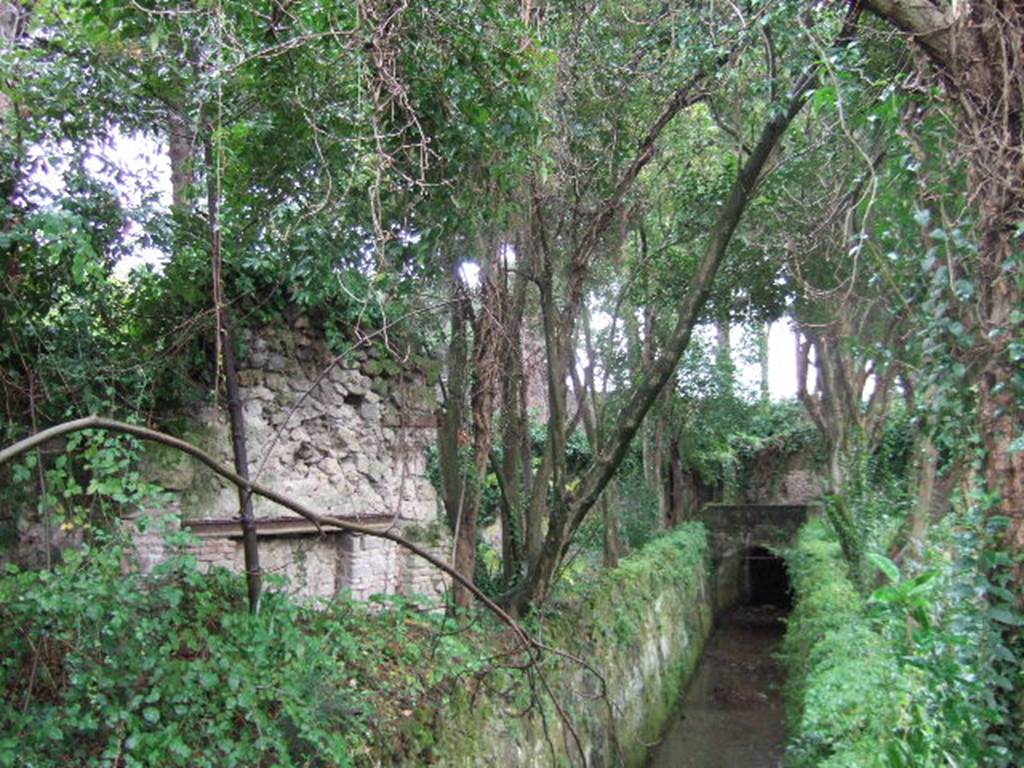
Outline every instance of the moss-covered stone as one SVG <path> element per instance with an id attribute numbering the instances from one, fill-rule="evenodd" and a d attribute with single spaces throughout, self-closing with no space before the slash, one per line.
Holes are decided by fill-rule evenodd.
<path id="1" fill-rule="evenodd" d="M 200 465 L 197 461 L 178 450 L 155 442 L 146 442 L 143 448 L 141 471 L 146 480 L 167 489 L 181 494 L 183 512 L 195 511 L 194 516 L 201 516 L 202 511 L 209 508 L 214 498 L 219 494 L 221 487 L 217 477 Z M 181 439 L 216 455 L 219 440 L 223 439 L 214 426 L 188 421 L 184 429 L 179 430 Z"/>
<path id="2" fill-rule="evenodd" d="M 655 541 L 588 584 L 571 589 L 544 612 L 534 630 L 547 644 L 586 660 L 602 676 L 608 699 L 601 697 L 602 682 L 589 671 L 564 657 L 550 655 L 542 662 L 545 679 L 565 709 L 582 744 L 587 766 L 641 766 L 646 759 L 647 745 L 657 741 L 699 659 L 713 621 L 706 533 L 701 524 L 688 524 Z M 575 766 L 581 764 L 577 748 L 549 698 L 524 714 L 529 692 L 520 687 L 510 698 L 482 692 L 472 697 L 464 691 L 454 693 L 434 711 L 434 721 L 439 724 L 434 742 L 406 761 L 406 765 L 481 766 Z M 609 705 L 616 714 L 613 724 L 609 717 Z"/>
<path id="3" fill-rule="evenodd" d="M 839 543 L 819 519 L 804 525 L 797 546 L 787 561 L 797 600 L 789 622 L 783 650 L 790 671 L 787 684 L 787 717 L 792 738 L 787 763 L 798 768 L 838 768 L 883 765 L 884 746 L 909 703 L 907 697 L 908 686 L 902 677 L 892 651 L 865 616 L 865 600 L 850 580 Z"/>

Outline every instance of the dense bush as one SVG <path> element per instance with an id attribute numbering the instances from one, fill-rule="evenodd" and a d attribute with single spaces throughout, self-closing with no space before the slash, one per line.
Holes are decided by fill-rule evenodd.
<path id="1" fill-rule="evenodd" d="M 788 692 L 790 729 L 793 736 L 789 757 L 796 768 L 885 765 L 880 756 L 886 742 L 891 740 L 907 699 L 895 658 L 864 616 L 865 602 L 847 575 L 840 547 L 820 522 L 811 522 L 802 530 L 799 542 L 787 565 L 798 599 L 788 626 L 784 647 L 789 671 Z"/>
<path id="2" fill-rule="evenodd" d="M 248 615 L 242 579 L 223 571 L 201 575 L 189 557 L 181 556 L 148 575 L 123 572 L 124 551 L 111 546 L 70 552 L 53 571 L 21 571 L 10 566 L 0 579 L 0 692 L 0 766 L 278 766 L 351 766 L 371 741 L 386 741 L 401 750 L 403 729 L 419 727 L 411 714 L 420 696 L 446 684 L 445 677 L 458 671 L 452 655 L 471 665 L 474 655 L 457 635 L 437 636 L 439 618 L 398 607 L 382 612 L 339 599 L 321 612 L 299 606 L 282 595 L 268 593 L 261 616 Z"/>
<path id="3" fill-rule="evenodd" d="M 903 569 L 917 572 L 907 577 L 895 563 L 876 553 L 867 556 L 887 582 L 866 599 L 849 579 L 838 542 L 819 520 L 806 525 L 788 564 L 798 599 L 788 627 L 784 650 L 790 673 L 787 695 L 792 739 L 789 757 L 793 767 L 854 768 L 929 768 L 933 766 L 1009 766 L 1021 764 L 1008 727 L 1013 715 L 1000 705 L 999 689 L 1013 689 L 1013 676 L 1020 680 L 1020 667 L 1002 641 L 1001 627 L 1020 623 L 1020 617 L 996 601 L 998 588 L 987 583 L 971 557 L 982 549 L 967 520 L 961 519 L 956 541 L 945 541 L 942 552 L 957 551 L 956 560 L 937 551 L 931 562 Z"/>

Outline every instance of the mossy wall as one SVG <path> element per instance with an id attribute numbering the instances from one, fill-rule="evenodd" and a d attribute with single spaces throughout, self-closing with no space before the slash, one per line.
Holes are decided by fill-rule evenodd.
<path id="1" fill-rule="evenodd" d="M 609 699 L 601 697 L 598 679 L 574 662 L 551 656 L 544 663 L 544 673 L 581 739 L 586 766 L 642 766 L 648 746 L 660 737 L 702 652 L 713 622 L 707 538 L 703 524 L 689 523 L 656 540 L 589 584 L 570 589 L 570 593 L 547 610 L 540 633 L 548 644 L 585 659 L 604 677 Z M 548 696 L 542 708 L 523 713 L 522 708 L 493 694 L 481 693 L 447 702 L 437 721 L 441 723 L 429 758 L 421 754 L 408 765 L 473 766 L 579 766 L 583 762 L 569 731 L 564 727 Z M 609 702 L 615 717 L 615 728 L 609 727 Z"/>

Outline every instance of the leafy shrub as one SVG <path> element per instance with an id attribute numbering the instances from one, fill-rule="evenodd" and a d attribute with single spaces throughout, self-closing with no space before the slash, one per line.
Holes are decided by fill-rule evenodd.
<path id="1" fill-rule="evenodd" d="M 465 637 L 437 633 L 443 618 L 414 611 L 398 599 L 389 600 L 391 611 L 339 599 L 316 610 L 293 603 L 285 595 L 267 593 L 261 616 L 248 615 L 242 578 L 224 571 L 199 574 L 191 557 L 181 556 L 150 574 L 124 573 L 125 551 L 115 545 L 72 552 L 53 571 L 23 571 L 10 566 L 0 579 L 0 692 L 0 766 L 300 766 L 346 766 L 358 763 L 372 741 L 400 751 L 409 739 L 420 739 L 412 713 L 421 699 L 451 685 L 451 678 L 478 661 Z"/>
<path id="2" fill-rule="evenodd" d="M 175 560 L 151 576 L 122 573 L 122 551 L 113 549 L 72 551 L 55 571 L 30 572 L 10 568 L 0 582 L 0 604 L 4 605 L 0 642 L 5 651 L 0 680 L 4 693 L 0 714 L 0 764 L 32 766 L 81 764 L 138 766 L 147 765 L 215 766 L 348 764 L 344 718 L 365 716 L 363 704 L 345 685 L 344 666 L 336 662 L 331 635 L 303 631 L 301 611 L 283 600 L 268 599 L 264 616 L 249 616 L 237 579 L 224 572 L 201 576 L 187 559 Z"/>
<path id="3" fill-rule="evenodd" d="M 1010 664 L 1012 653 L 1000 643 L 1000 625 L 1020 625 L 1022 617 L 992 602 L 999 592 L 969 560 L 980 550 L 980 539 L 962 531 L 957 538 L 960 560 L 938 555 L 914 576 L 906 577 L 895 563 L 876 553 L 867 556 L 889 581 L 865 599 L 850 580 L 838 542 L 819 520 L 805 526 L 788 565 L 798 599 L 785 638 L 784 651 L 790 672 L 787 694 L 792 741 L 789 754 L 791 766 L 922 768 L 945 766 L 1007 766 L 1020 764 L 1004 734 L 1010 714 L 999 707 L 998 689 L 1013 690 L 1012 670 L 1020 677 L 1020 663 Z"/>
<path id="4" fill-rule="evenodd" d="M 792 742 L 789 756 L 794 766 L 880 766 L 878 753 L 890 737 L 904 702 L 894 656 L 863 615 L 865 602 L 848 577 L 840 547 L 817 520 L 804 527 L 797 547 L 787 563 L 798 599 L 788 626 L 783 650 L 790 670 L 787 694 Z"/>

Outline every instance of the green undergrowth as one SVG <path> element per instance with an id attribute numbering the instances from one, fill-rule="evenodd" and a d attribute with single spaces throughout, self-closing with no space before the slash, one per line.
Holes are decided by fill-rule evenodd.
<path id="1" fill-rule="evenodd" d="M 866 602 L 849 579 L 839 544 L 820 521 L 812 521 L 801 530 L 798 544 L 787 563 L 797 601 L 789 620 L 783 650 L 789 669 L 787 692 L 789 728 L 792 738 L 789 759 L 794 768 L 849 768 L 885 765 L 880 756 L 886 742 L 891 739 L 907 702 L 905 689 L 894 657 L 866 617 Z"/>
<path id="2" fill-rule="evenodd" d="M 822 521 L 811 521 L 803 529 L 787 564 L 797 598 L 783 646 L 789 673 L 787 692 L 790 745 L 786 764 L 795 768 L 923 768 L 1021 765 L 1021 754 L 1013 737 L 1012 717 L 998 692 L 1012 689 L 1021 678 L 1019 661 L 1005 645 L 1005 627 L 1024 624 L 1020 616 L 999 604 L 1000 588 L 986 579 L 981 528 L 968 515 L 958 519 L 944 542 L 939 531 L 929 552 L 920 562 L 897 564 L 877 552 L 867 556 L 875 568 L 872 593 L 866 597 L 853 584 L 836 537 Z"/>
<path id="3" fill-rule="evenodd" d="M 115 545 L 71 551 L 53 571 L 21 571 L 9 566 L 0 579 L 0 766 L 39 768 L 46 766 L 341 766 L 369 764 L 382 743 L 399 753 L 431 727 L 417 718 L 423 702 L 445 697 L 460 679 L 483 664 L 480 646 L 471 635 L 455 631 L 439 614 L 419 612 L 413 604 L 392 598 L 386 611 L 379 605 L 336 600 L 321 611 L 299 605 L 282 594 L 267 593 L 260 617 L 247 613 L 243 580 L 223 570 L 201 575 L 191 557 L 179 556 L 150 574 L 124 573 L 125 552 Z"/>
<path id="4" fill-rule="evenodd" d="M 473 751 L 478 727 L 491 712 L 517 707 L 555 717 L 518 666 L 523 656 L 508 655 L 509 636 L 487 616 L 458 623 L 399 598 L 379 598 L 368 604 L 341 599 L 316 607 L 299 604 L 281 592 L 267 591 L 260 616 L 247 613 L 244 579 L 221 569 L 202 574 L 186 551 L 146 575 L 126 568 L 128 550 L 114 541 L 70 552 L 49 572 L 6 567 L 0 580 L 0 765 L 39 768 L 46 766 L 303 766 L 424 765 L 438 758 L 458 764 L 458 754 Z M 565 589 L 556 604 L 526 620 L 532 632 L 552 646 L 582 655 L 597 666 L 607 666 L 615 655 L 635 648 L 651 598 L 671 586 L 694 591 L 707 551 L 703 529 L 695 524 L 668 534 L 622 562 L 621 567 Z M 573 686 L 589 677 L 581 668 L 556 655 L 548 655 L 540 668 L 565 697 L 581 694 Z M 574 707 L 576 725 L 585 731 L 603 726 L 592 677 Z M 666 713 L 695 659 L 677 663 L 671 690 L 664 695 Z"/>

